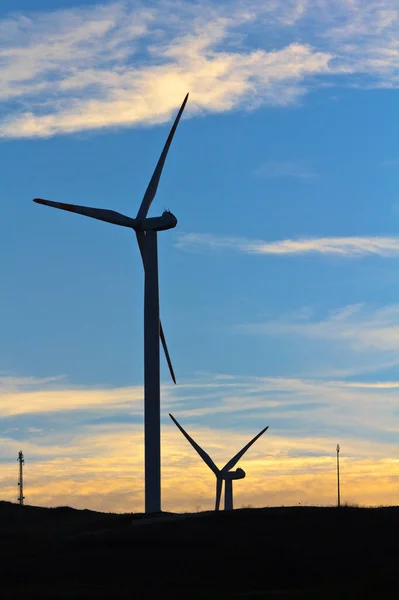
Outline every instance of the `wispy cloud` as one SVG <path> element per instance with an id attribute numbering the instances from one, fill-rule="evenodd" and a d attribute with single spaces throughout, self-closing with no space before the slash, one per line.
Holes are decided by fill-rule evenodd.
<path id="1" fill-rule="evenodd" d="M 324 33 L 324 37 L 338 49 L 337 56 L 337 63 L 342 69 L 357 76 L 353 83 L 362 84 L 358 76 L 365 73 L 375 77 L 374 85 L 378 87 L 395 88 L 399 85 L 399 51 L 397 39 L 397 34 L 399 22 L 399 9 L 396 0 L 374 0 L 367 2 L 360 0 L 352 0 L 348 1 L 328 3 L 322 2 L 326 9 L 328 4 L 332 5 L 331 17 L 336 23 L 331 23 Z"/>
<path id="2" fill-rule="evenodd" d="M 132 1 L 107 3 L 43 13 L 14 14 L 0 20 L 0 99 L 3 115 L 0 121 L 0 136 L 5 137 L 42 137 L 85 130 L 158 123 L 168 121 L 187 91 L 192 92 L 187 115 L 229 111 L 237 108 L 252 109 L 264 104 L 285 105 L 295 102 L 315 83 L 315 76 L 333 76 L 358 77 L 350 83 L 360 83 L 359 77 L 366 77 L 366 85 L 392 87 L 398 85 L 399 57 L 396 34 L 398 11 L 396 0 L 370 0 L 366 7 L 363 1 L 342 2 L 338 0 L 311 3 L 295 0 L 281 4 L 268 0 L 260 4 L 251 1 L 222 3 L 211 2 L 191 3 L 163 0 L 145 6 Z"/>
<path id="3" fill-rule="evenodd" d="M 0 56 L 2 60 L 0 97 L 5 101 L 15 101 L 9 106 L 11 114 L 0 123 L 0 134 L 4 137 L 45 136 L 106 127 L 167 121 L 188 90 L 192 95 L 187 113 L 220 112 L 243 105 L 250 106 L 265 102 L 284 105 L 293 101 L 302 93 L 301 82 L 306 76 L 328 72 L 329 53 L 314 51 L 308 44 L 290 43 L 276 50 L 221 48 L 221 44 L 228 44 L 236 29 L 254 20 L 255 15 L 234 5 L 228 12 L 214 5 L 161 2 L 158 7 L 142 8 L 131 2 L 98 5 L 89 9 L 74 9 L 30 17 L 16 16 L 0 23 L 0 38 L 6 46 Z"/>
<path id="4" fill-rule="evenodd" d="M 381 165 L 390 167 L 391 166 L 399 166 L 399 157 L 395 158 L 389 159 L 387 159 L 381 162 Z"/>
<path id="5" fill-rule="evenodd" d="M 263 164 L 253 172 L 256 176 L 268 178 L 281 178 L 290 177 L 302 179 L 311 179 L 317 176 L 316 172 L 301 162 L 289 161 L 270 161 Z"/>
<path id="6" fill-rule="evenodd" d="M 288 317 L 282 317 L 272 322 L 260 323 L 247 323 L 234 327 L 234 331 L 252 334 L 263 334 L 299 336 L 313 341 L 328 343 L 331 351 L 331 343 L 335 343 L 339 347 L 348 349 L 358 356 L 369 356 L 372 366 L 374 363 L 374 370 L 378 370 L 378 366 L 382 359 L 382 368 L 391 367 L 398 364 L 399 337 L 399 305 L 394 305 L 373 309 L 359 304 L 345 307 L 338 311 L 332 311 L 323 319 L 315 320 L 310 317 L 299 320 Z M 397 383 L 375 382 L 371 387 L 377 388 L 393 389 Z M 363 383 L 355 384 L 351 383 L 352 387 L 368 387 Z"/>
<path id="7" fill-rule="evenodd" d="M 294 240 L 290 239 L 271 242 L 234 237 L 227 237 L 209 234 L 186 233 L 180 234 L 175 246 L 186 251 L 217 250 L 223 250 L 262 255 L 276 255 L 307 254 L 312 253 L 345 257 L 358 257 L 370 255 L 385 257 L 394 257 L 399 255 L 399 238 L 395 237 L 369 236 L 359 237 L 329 237 L 301 239 Z"/>
<path id="8" fill-rule="evenodd" d="M 298 435 L 301 430 L 304 436 L 316 425 L 324 430 L 327 419 L 330 427 L 339 427 L 357 424 L 359 437 L 368 432 L 372 422 L 376 434 L 383 437 L 384 431 L 389 430 L 392 423 L 392 407 L 399 384 L 397 380 L 385 381 L 344 380 L 325 377 L 313 378 L 289 377 L 239 377 L 231 375 L 227 379 L 212 375 L 206 375 L 181 383 L 178 387 L 162 386 L 162 403 L 165 419 L 168 412 L 176 412 L 182 417 L 206 423 L 211 416 L 213 425 L 238 430 L 271 419 L 279 432 L 276 420 L 281 420 L 285 434 Z M 8 393 L 3 391 L 4 402 L 0 416 L 3 423 L 2 430 L 5 434 L 15 428 L 28 426 L 40 430 L 57 431 L 54 443 L 60 442 L 59 433 L 74 437 L 82 426 L 97 423 L 102 424 L 128 421 L 134 423 L 141 422 L 143 411 L 143 393 L 141 387 L 82 389 L 72 385 L 38 384 L 35 391 L 28 390 L 22 385 Z M 264 324 L 263 332 L 291 333 L 295 325 L 290 323 Z M 298 332 L 309 335 L 306 322 Z M 27 441 L 32 437 L 29 431 L 26 435 Z M 296 423 L 287 423 L 294 418 Z M 378 410 L 374 405 L 378 400 Z M 257 333 L 263 330 L 258 326 Z M 364 413 L 366 405 L 369 412 Z"/>

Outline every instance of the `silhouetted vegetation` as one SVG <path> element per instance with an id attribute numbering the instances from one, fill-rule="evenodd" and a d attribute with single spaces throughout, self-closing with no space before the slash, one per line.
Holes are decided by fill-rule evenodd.
<path id="1" fill-rule="evenodd" d="M 113 598 L 184 598 L 203 599 L 285 598 L 325 600 L 332 599 L 399 599 L 399 507 L 369 509 L 344 506 L 340 508 L 288 507 L 197 513 L 186 515 L 164 514 L 150 518 L 145 515 L 109 514 L 63 507 L 54 509 L 24 506 L 2 502 L 0 506 L 1 598 Z"/>

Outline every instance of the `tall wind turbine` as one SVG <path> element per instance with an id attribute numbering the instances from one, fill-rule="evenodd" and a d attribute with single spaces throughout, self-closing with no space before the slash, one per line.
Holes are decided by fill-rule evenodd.
<path id="1" fill-rule="evenodd" d="M 224 497 L 225 501 L 225 510 L 233 510 L 233 480 L 245 478 L 246 474 L 243 469 L 238 468 L 234 471 L 231 470 L 245 453 L 268 428 L 268 426 L 261 431 L 245 446 L 220 470 L 216 465 L 211 458 L 189 435 L 171 414 L 169 414 L 172 420 L 208 466 L 216 476 L 216 495 L 215 510 L 219 511 L 222 490 L 223 480 L 225 483 L 225 493 Z"/>
<path id="2" fill-rule="evenodd" d="M 161 465 L 160 442 L 160 353 L 159 338 L 161 340 L 165 355 L 173 382 L 177 383 L 175 377 L 160 319 L 159 308 L 158 259 L 157 232 L 173 228 L 177 225 L 177 218 L 169 211 L 164 211 L 161 217 L 146 218 L 156 193 L 168 151 L 188 98 L 187 94 L 177 115 L 146 191 L 135 219 L 126 216 L 114 211 L 62 203 L 36 198 L 34 202 L 72 212 L 117 225 L 134 229 L 145 271 L 144 300 L 144 394 L 145 462 L 145 513 L 161 512 Z"/>

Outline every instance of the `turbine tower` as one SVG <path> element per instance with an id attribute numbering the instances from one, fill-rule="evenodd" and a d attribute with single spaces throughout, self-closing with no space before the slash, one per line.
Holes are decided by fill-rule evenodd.
<path id="1" fill-rule="evenodd" d="M 19 477 L 18 484 L 19 492 L 17 500 L 18 500 L 19 505 L 23 505 L 25 497 L 24 498 L 23 487 L 23 466 L 25 462 L 24 460 L 24 456 L 21 450 L 18 454 L 19 470 Z"/>
<path id="2" fill-rule="evenodd" d="M 161 217 L 146 218 L 156 193 L 168 151 L 188 98 L 187 94 L 177 115 L 146 191 L 135 219 L 126 216 L 114 211 L 62 203 L 36 198 L 34 202 L 72 212 L 117 225 L 134 229 L 143 263 L 145 276 L 144 293 L 144 400 L 145 474 L 145 513 L 161 512 L 161 466 L 160 443 L 160 351 L 159 340 L 161 340 L 163 348 L 173 382 L 177 383 L 170 358 L 159 314 L 158 250 L 157 243 L 157 232 L 173 228 L 177 225 L 177 218 L 170 212 L 165 210 Z"/>
<path id="3" fill-rule="evenodd" d="M 216 465 L 211 458 L 189 435 L 171 414 L 168 414 L 176 425 L 189 442 L 216 476 L 216 492 L 215 511 L 219 510 L 222 491 L 223 481 L 225 482 L 225 493 L 224 497 L 225 503 L 224 510 L 233 510 L 233 481 L 244 478 L 247 475 L 243 469 L 238 468 L 234 471 L 231 470 L 245 453 L 254 443 L 268 428 L 268 426 L 261 431 L 245 446 L 220 470 Z"/>
<path id="4" fill-rule="evenodd" d="M 337 506 L 339 507 L 341 506 L 340 497 L 340 477 L 339 460 L 340 446 L 338 443 L 336 448 L 337 456 L 337 496 L 338 494 L 337 501 Z"/>

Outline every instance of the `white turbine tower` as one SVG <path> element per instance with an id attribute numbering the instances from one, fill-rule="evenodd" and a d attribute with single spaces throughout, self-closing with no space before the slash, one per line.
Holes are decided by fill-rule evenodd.
<path id="1" fill-rule="evenodd" d="M 169 414 L 172 420 L 208 466 L 216 476 L 216 495 L 215 510 L 219 511 L 222 490 L 223 480 L 225 483 L 225 510 L 233 510 L 233 480 L 245 478 L 246 474 L 243 469 L 238 468 L 234 471 L 230 471 L 245 453 L 268 428 L 268 426 L 261 431 L 245 446 L 220 470 L 209 456 L 189 435 L 171 414 Z"/>
<path id="2" fill-rule="evenodd" d="M 176 227 L 177 218 L 167 210 L 159 217 L 147 218 L 148 212 L 155 196 L 169 148 L 188 98 L 187 94 L 177 115 L 146 191 L 135 219 L 126 216 L 114 211 L 55 202 L 36 198 L 34 202 L 87 216 L 99 220 L 133 229 L 135 232 L 144 267 L 145 277 L 144 304 L 144 409 L 145 431 L 145 513 L 161 512 L 161 467 L 160 444 L 160 357 L 159 338 L 161 340 L 172 379 L 176 383 L 175 377 L 159 316 L 158 252 L 157 245 L 157 232 Z"/>

